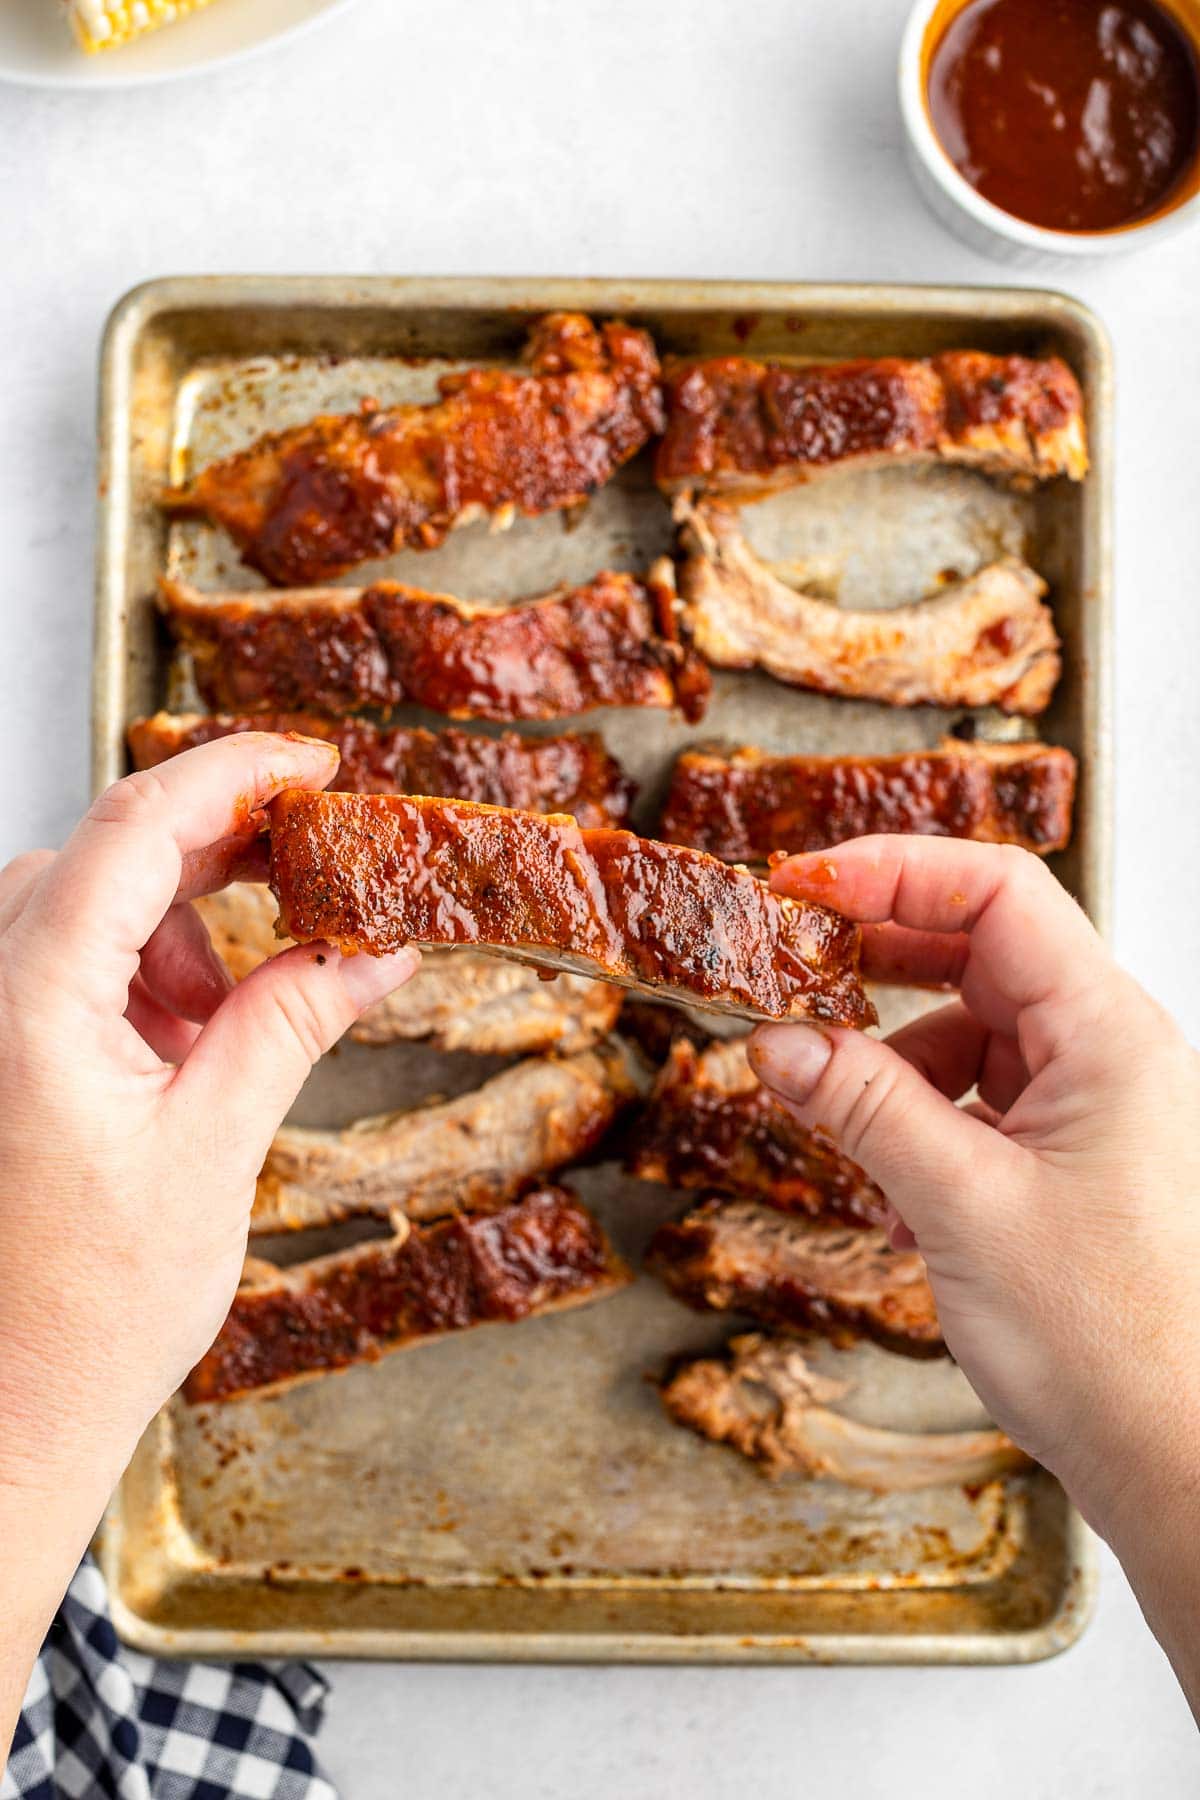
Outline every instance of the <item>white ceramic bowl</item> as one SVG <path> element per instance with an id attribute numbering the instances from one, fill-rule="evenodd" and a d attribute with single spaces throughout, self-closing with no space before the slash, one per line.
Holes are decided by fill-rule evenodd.
<path id="1" fill-rule="evenodd" d="M 1016 266 L 1038 266 L 1054 260 L 1067 261 L 1124 254 L 1164 240 L 1192 227 L 1200 218 L 1200 192 L 1160 216 L 1110 232 L 1068 233 L 1031 225 L 985 200 L 958 172 L 938 140 L 932 126 L 924 94 L 924 45 L 940 0 L 918 0 L 909 15 L 902 42 L 899 64 L 899 96 L 909 161 L 916 183 L 933 211 L 945 225 L 975 249 Z"/>

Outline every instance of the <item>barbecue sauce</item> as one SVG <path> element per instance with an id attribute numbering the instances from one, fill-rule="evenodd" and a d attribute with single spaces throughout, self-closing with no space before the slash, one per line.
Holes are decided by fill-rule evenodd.
<path id="1" fill-rule="evenodd" d="M 1067 232 L 1105 232 L 1136 223 L 1164 210 L 1189 192 L 1200 142 L 1200 75 L 1192 42 L 1174 18 L 1154 0 L 970 0 L 948 23 L 928 60 L 926 88 L 930 117 L 939 142 L 961 175 L 989 202 L 1036 226 Z"/>

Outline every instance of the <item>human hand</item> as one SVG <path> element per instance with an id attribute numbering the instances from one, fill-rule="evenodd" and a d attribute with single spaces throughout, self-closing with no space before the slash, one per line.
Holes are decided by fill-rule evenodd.
<path id="1" fill-rule="evenodd" d="M 1157 1520 L 1191 1502 L 1200 1407 L 1200 1061 L 1166 1013 L 1117 967 L 1084 915 L 1038 859 L 1020 850 L 929 838 L 872 837 L 785 862 L 771 876 L 776 891 L 830 903 L 864 925 L 864 971 L 869 976 L 952 985 L 961 996 L 881 1042 L 843 1029 L 767 1025 L 752 1040 L 751 1059 L 761 1079 L 806 1125 L 823 1127 L 880 1183 L 897 1214 L 893 1241 L 918 1244 L 926 1259 L 946 1342 L 997 1423 L 1062 1480 L 1086 1516 L 1134 1562 L 1150 1483 Z M 981 1102 L 965 1109 L 954 1105 L 975 1086 Z"/>
<path id="2" fill-rule="evenodd" d="M 321 944 L 292 949 L 265 964 L 234 990 L 189 900 L 263 869 L 259 809 L 285 787 L 323 788 L 337 770 L 337 750 L 311 740 L 248 733 L 218 741 L 114 785 L 97 801 L 61 852 L 21 856 L 0 873 L 0 1532 L 25 1570 L 39 1562 L 29 1534 L 40 1517 L 48 1519 L 45 1564 L 51 1611 L 119 1473 L 148 1420 L 206 1350 L 223 1322 L 239 1279 L 257 1173 L 275 1131 L 313 1063 L 366 1007 L 400 985 L 418 964 L 417 952 L 347 958 Z M 5 1545 L 0 1547 L 0 1614 L 22 1616 L 5 1579 Z M 47 1598 L 40 1593 L 28 1608 L 31 1632 Z"/>

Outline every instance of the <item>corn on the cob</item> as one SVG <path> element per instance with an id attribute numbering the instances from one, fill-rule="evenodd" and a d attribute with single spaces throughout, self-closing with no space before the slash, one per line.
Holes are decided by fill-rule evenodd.
<path id="1" fill-rule="evenodd" d="M 207 4 L 209 0 L 66 0 L 69 16 L 80 46 L 90 53 L 119 46 L 158 26 L 177 20 Z"/>

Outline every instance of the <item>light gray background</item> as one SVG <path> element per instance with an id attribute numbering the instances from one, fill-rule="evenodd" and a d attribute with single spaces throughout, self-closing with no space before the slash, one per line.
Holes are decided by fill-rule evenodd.
<path id="1" fill-rule="evenodd" d="M 163 273 L 249 271 L 650 275 L 994 283 L 1007 271 L 958 245 L 922 208 L 903 165 L 893 74 L 904 0 L 364 0 L 344 20 L 242 70 L 133 94 L 50 96 L 0 86 L 0 559 L 6 627 L 0 673 L 4 768 L 0 853 L 59 840 L 85 802 L 92 554 L 93 422 L 97 336 L 111 303 L 132 284 Z M 1116 1567 L 1106 1558 L 1098 1619 L 1080 1646 L 1054 1663 L 1025 1670 L 737 1670 L 337 1667 L 323 1751 L 348 1800 L 508 1800 L 820 1795 L 1047 1800 L 1193 1793 L 1200 1771 L 1188 1713 Z M 1200 382 L 1196 330 L 1200 235 L 1137 258 L 1046 274 L 1096 307 L 1114 336 L 1118 362 L 1117 938 L 1120 955 L 1200 1040 L 1195 918 L 1200 884 L 1196 773 L 1200 748 Z"/>

